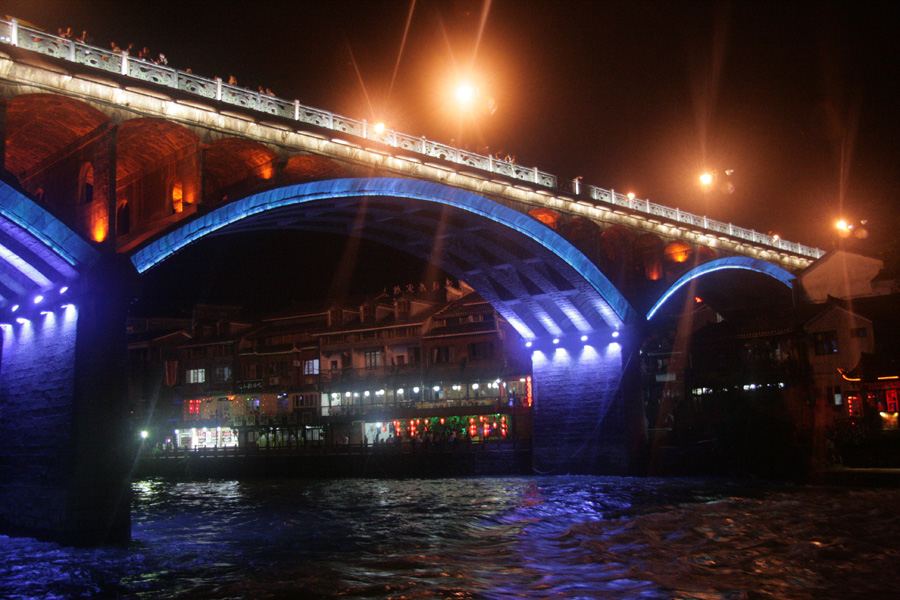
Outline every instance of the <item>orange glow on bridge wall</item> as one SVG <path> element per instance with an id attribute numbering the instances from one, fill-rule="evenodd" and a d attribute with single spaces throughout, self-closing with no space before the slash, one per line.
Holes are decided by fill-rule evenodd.
<path id="1" fill-rule="evenodd" d="M 554 230 L 558 229 L 561 216 L 556 212 L 547 208 L 540 208 L 530 211 L 528 214 L 545 225 Z"/>
<path id="2" fill-rule="evenodd" d="M 678 241 L 673 241 L 666 246 L 665 251 L 665 258 L 671 262 L 680 263 L 686 262 L 690 257 L 692 253 L 692 249 L 690 245 L 684 242 Z"/>
<path id="3" fill-rule="evenodd" d="M 175 213 L 181 213 L 183 210 L 183 188 L 182 183 L 179 181 L 173 184 L 171 195 L 173 208 Z"/>
<path id="4" fill-rule="evenodd" d="M 274 164 L 270 163 L 263 165 L 259 168 L 259 174 L 262 179 L 267 180 L 271 179 L 274 176 L 275 172 Z"/>
<path id="5" fill-rule="evenodd" d="M 91 235 L 92 239 L 96 242 L 103 242 L 107 238 L 108 232 L 108 223 L 104 220 L 102 221 L 95 221 L 92 228 Z"/>

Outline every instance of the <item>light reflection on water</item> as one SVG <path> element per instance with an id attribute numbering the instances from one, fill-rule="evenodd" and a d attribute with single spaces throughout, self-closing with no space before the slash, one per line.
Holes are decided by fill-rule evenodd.
<path id="1" fill-rule="evenodd" d="M 900 568 L 900 491 L 745 486 L 727 481 L 669 480 L 581 477 L 422 480 L 228 481 L 177 483 L 151 479 L 134 483 L 133 542 L 127 547 L 73 549 L 27 539 L 0 538 L 0 598 L 138 598 L 145 599 L 308 598 L 498 599 L 525 598 L 684 599 L 789 598 L 894 598 L 893 578 Z"/>

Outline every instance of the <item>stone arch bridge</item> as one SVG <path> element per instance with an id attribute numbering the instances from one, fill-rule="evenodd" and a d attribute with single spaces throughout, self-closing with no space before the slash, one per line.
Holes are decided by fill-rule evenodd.
<path id="1" fill-rule="evenodd" d="M 691 279 L 727 268 L 759 274 L 790 286 L 792 273 L 809 265 L 822 251 L 579 183 L 561 183 L 547 173 L 405 135 L 315 109 L 54 36 L 7 21 L 0 21 L 0 280 L 3 345 L 0 360 L 0 469 L 0 528 L 81 544 L 128 537 L 128 430 L 123 401 L 124 321 L 130 280 L 206 236 L 266 228 L 317 230 L 366 237 L 411 253 L 466 281 L 493 304 L 534 349 L 535 417 L 534 463 L 538 472 L 626 472 L 641 436 L 630 376 L 634 329 Z M 561 431 L 541 433 L 541 422 L 567 423 Z"/>

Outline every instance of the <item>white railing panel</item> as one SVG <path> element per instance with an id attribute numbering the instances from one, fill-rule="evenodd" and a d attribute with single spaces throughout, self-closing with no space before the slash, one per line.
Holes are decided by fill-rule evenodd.
<path id="1" fill-rule="evenodd" d="M 18 47 L 34 51 L 46 55 L 61 58 L 68 58 L 69 52 L 68 48 L 70 41 L 44 32 L 27 28 L 19 25 Z"/>
<path id="2" fill-rule="evenodd" d="M 179 72 L 178 77 L 178 89 L 183 91 L 209 99 L 216 99 L 216 84 L 215 80 L 210 80 L 188 73 Z"/>
<path id="3" fill-rule="evenodd" d="M 535 174 L 534 169 L 515 164 L 511 165 L 513 172 L 513 177 L 520 180 L 533 182 L 535 179 Z"/>
<path id="4" fill-rule="evenodd" d="M 426 142 L 423 138 L 418 138 L 398 133 L 396 135 L 397 147 L 406 150 L 412 151 L 417 153 L 424 154 Z"/>
<path id="5" fill-rule="evenodd" d="M 225 103 L 257 111 L 260 105 L 259 99 L 260 95 L 256 92 L 228 84 L 222 84 L 222 96 L 221 100 Z"/>
<path id="6" fill-rule="evenodd" d="M 333 116 L 331 112 L 301 106 L 300 111 L 299 120 L 305 123 L 317 126 L 332 129 L 332 124 Z"/>
<path id="7" fill-rule="evenodd" d="M 363 123 L 360 121 L 336 115 L 332 115 L 332 123 L 331 128 L 336 131 L 339 131 L 360 137 L 363 137 Z"/>
<path id="8" fill-rule="evenodd" d="M 428 156 L 452 162 L 456 162 L 456 149 L 436 142 L 427 141 L 425 145 L 425 154 Z"/>
<path id="9" fill-rule="evenodd" d="M 270 95 L 263 94 L 259 96 L 260 107 L 259 110 L 268 114 L 288 118 L 293 118 L 294 112 L 294 107 L 293 103 Z"/>
<path id="10" fill-rule="evenodd" d="M 144 60 L 136 59 L 128 57 L 128 75 L 137 79 L 169 87 L 176 87 L 177 81 L 177 70 Z"/>
<path id="11" fill-rule="evenodd" d="M 490 171 L 490 158 L 477 154 L 465 151 L 461 151 L 458 158 L 459 164 L 474 167 L 486 171 Z"/>
<path id="12" fill-rule="evenodd" d="M 510 177 L 515 177 L 515 172 L 514 167 L 511 163 L 504 161 L 494 160 L 492 168 L 494 173 Z"/>

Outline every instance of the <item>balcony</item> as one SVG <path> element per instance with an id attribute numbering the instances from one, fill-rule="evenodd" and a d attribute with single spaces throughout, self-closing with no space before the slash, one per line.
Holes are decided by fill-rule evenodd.
<path id="1" fill-rule="evenodd" d="M 401 365 L 382 366 L 373 368 L 350 368 L 327 370 L 321 370 L 320 375 L 323 384 L 342 384 L 370 382 L 400 377 L 421 377 L 423 369 L 421 364 Z"/>

